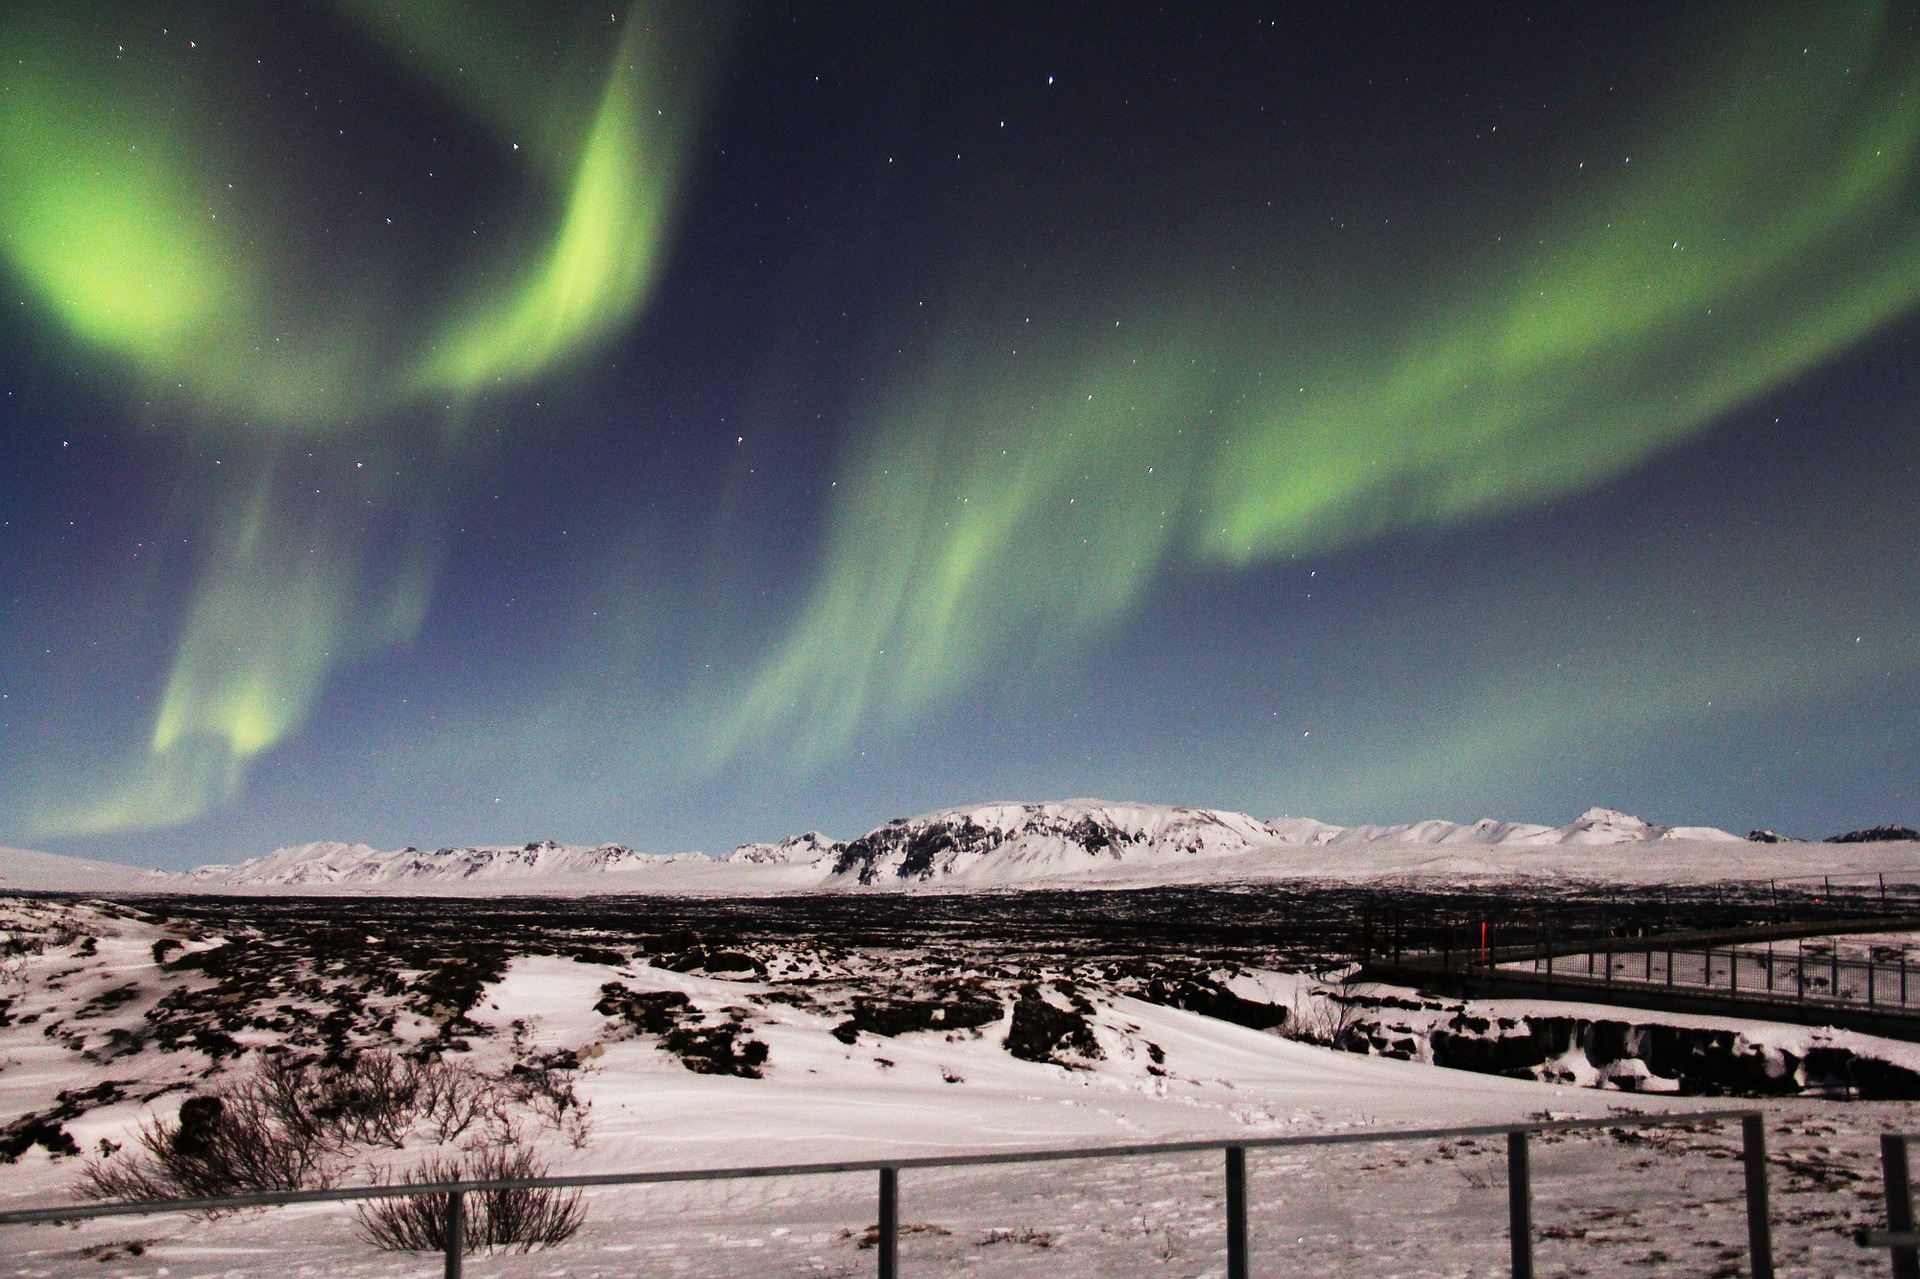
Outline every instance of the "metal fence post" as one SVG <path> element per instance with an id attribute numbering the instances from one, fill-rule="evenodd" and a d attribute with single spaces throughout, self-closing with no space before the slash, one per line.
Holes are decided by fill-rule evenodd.
<path id="1" fill-rule="evenodd" d="M 1889 1232 L 1907 1232 L 1914 1230 L 1914 1222 L 1908 1162 L 1907 1140 L 1905 1136 L 1894 1134 L 1882 1134 L 1883 1181 Z M 1894 1279 L 1920 1279 L 1920 1250 L 1912 1247 L 1891 1248 L 1891 1263 Z"/>
<path id="2" fill-rule="evenodd" d="M 1226 1148 L 1225 1176 L 1226 1182 L 1227 1279 L 1248 1279 L 1248 1233 L 1246 1203 L 1247 1186 L 1246 1155 L 1244 1147 L 1230 1146 Z"/>
<path id="3" fill-rule="evenodd" d="M 1513 1279 L 1533 1279 L 1532 1228 L 1528 1136 L 1525 1130 L 1516 1129 L 1508 1132 L 1508 1167 L 1511 1268 Z"/>
<path id="4" fill-rule="evenodd" d="M 443 1246 L 445 1279 L 462 1279 L 465 1224 L 464 1197 L 463 1192 L 455 1190 L 449 1193 L 446 1210 Z"/>
<path id="5" fill-rule="evenodd" d="M 1742 1151 L 1744 1164 L 1751 1279 L 1773 1279 L 1774 1273 L 1771 1240 L 1767 1161 L 1763 1115 L 1749 1115 L 1742 1118 Z"/>
<path id="6" fill-rule="evenodd" d="M 897 1279 L 898 1198 L 898 1169 L 884 1166 L 879 1172 L 879 1215 L 875 1245 L 877 1254 L 879 1279 Z"/>

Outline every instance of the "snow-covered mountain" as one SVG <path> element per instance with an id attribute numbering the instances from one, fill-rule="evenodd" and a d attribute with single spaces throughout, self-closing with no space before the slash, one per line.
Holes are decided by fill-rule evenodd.
<path id="1" fill-rule="evenodd" d="M 1393 874 L 1492 875 L 1542 872 L 1577 876 L 1674 873 L 1726 877 L 1804 873 L 1802 844 L 1779 844 L 1774 870 L 1753 870 L 1762 847 L 1715 828 L 1658 825 L 1613 810 L 1595 807 L 1561 827 L 1483 819 L 1469 824 L 1439 820 L 1345 827 L 1296 816 L 1265 821 L 1242 813 L 1189 807 L 1080 799 L 1040 803 L 1000 802 L 957 807 L 894 820 L 847 842 L 812 831 L 773 842 L 745 844 L 718 858 L 695 852 L 650 855 L 613 842 L 587 848 L 542 841 L 521 845 L 381 851 L 363 844 L 320 842 L 288 847 L 248 861 L 169 874 L 0 849 L 0 887 L 86 889 L 136 886 L 156 890 L 380 888 L 441 891 L 569 891 L 751 892 L 818 889 L 986 887 L 1083 882 L 1105 885 Z M 1609 850 L 1641 850 L 1623 861 Z M 1823 844 L 1823 859 L 1840 856 Z"/>
<path id="2" fill-rule="evenodd" d="M 1560 827 L 1498 821 L 1487 817 L 1469 825 L 1434 819 L 1398 825 L 1363 825 L 1341 829 L 1325 842 L 1335 846 L 1354 844 L 1489 845 L 1545 846 L 1562 845 L 1610 845 L 1660 841 L 1718 842 L 1739 841 L 1740 837 L 1716 828 L 1654 825 L 1641 818 L 1595 806 L 1573 821 Z"/>
<path id="3" fill-rule="evenodd" d="M 299 886 L 518 879 L 591 874 L 655 867 L 688 858 L 707 859 L 696 853 L 664 855 L 639 853 L 615 843 L 588 848 L 564 846 L 549 840 L 514 846 L 443 848 L 427 852 L 410 847 L 385 853 L 365 845 L 324 841 L 278 849 L 272 853 L 231 866 L 210 864 L 186 873 L 186 878 L 198 884 L 230 886 L 259 885 Z"/>
<path id="4" fill-rule="evenodd" d="M 126 865 L 0 846 L 0 893 L 15 891 L 66 891 L 89 892 L 113 889 L 167 889 L 175 878 L 163 872 Z"/>
<path id="5" fill-rule="evenodd" d="M 917 817 L 897 819 L 835 849 L 827 877 L 828 883 L 868 885 L 903 882 L 1006 883 L 1063 876 L 1116 864 L 1139 866 L 1242 854 L 1278 843 L 1311 843 L 1338 829 L 1314 822 L 1279 828 L 1243 814 L 1185 807 L 1078 800 L 1052 803 L 997 803 L 941 810 Z"/>
<path id="6" fill-rule="evenodd" d="M 908 885 L 1002 885 L 1126 869 L 1168 868 L 1273 849 L 1314 847 L 1358 852 L 1366 846 L 1495 846 L 1610 845 L 1672 840 L 1734 842 L 1737 836 L 1709 828 L 1659 826 L 1600 807 L 1559 828 L 1484 819 L 1471 825 L 1435 820 L 1405 824 L 1340 827 L 1302 817 L 1263 821 L 1238 812 L 1084 799 L 1044 803 L 991 803 L 945 809 L 889 823 L 847 842 L 812 831 L 770 843 L 746 843 L 717 860 L 743 872 L 781 868 L 820 887 Z M 715 860 L 698 853 L 646 854 L 612 843 L 591 847 L 566 846 L 547 840 L 521 845 L 380 851 L 363 844 L 320 842 L 290 847 L 231 866 L 202 866 L 183 877 L 195 885 L 284 887 L 527 880 L 659 870 L 679 863 L 713 869 Z"/>
<path id="7" fill-rule="evenodd" d="M 799 835 L 789 836 L 775 843 L 751 843 L 740 845 L 720 859 L 728 863 L 750 865 L 811 865 L 836 854 L 844 844 L 815 830 Z"/>
<path id="8" fill-rule="evenodd" d="M 1051 803 L 1001 803 L 954 808 L 894 821 L 832 850 L 825 882 L 868 886 L 905 883 L 1005 884 L 1127 869 L 1171 869 L 1208 860 L 1296 848 L 1352 850 L 1359 856 L 1369 846 L 1505 846 L 1620 845 L 1662 841 L 1740 843 L 1737 836 L 1713 828 L 1660 826 L 1611 810 L 1595 807 L 1562 827 L 1483 820 L 1469 824 L 1432 820 L 1399 825 L 1341 827 L 1303 817 L 1264 821 L 1236 812 L 1145 804 L 1075 800 Z"/>

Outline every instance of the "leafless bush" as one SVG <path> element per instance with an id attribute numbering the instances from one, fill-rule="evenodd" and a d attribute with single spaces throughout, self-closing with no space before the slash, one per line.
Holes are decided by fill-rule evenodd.
<path id="1" fill-rule="evenodd" d="M 419 1109 L 421 1066 L 391 1053 L 363 1053 L 344 1063 L 296 1068 L 308 1077 L 295 1080 L 295 1103 L 302 1093 L 311 1094 L 313 1118 L 333 1140 L 344 1143 L 399 1147 L 414 1128 Z"/>
<path id="2" fill-rule="evenodd" d="M 138 1139 L 144 1153 L 119 1161 L 105 1159 L 88 1164 L 82 1175 L 81 1191 L 91 1197 L 107 1199 L 147 1199 L 179 1196 L 210 1197 L 328 1185 L 334 1179 L 329 1157 L 335 1153 L 309 1125 L 289 1121 L 276 1111 L 273 1092 L 256 1080 L 223 1096 L 198 1096 L 184 1101 L 175 1120 L 158 1119 L 143 1125 Z"/>
<path id="3" fill-rule="evenodd" d="M 419 1131 L 442 1144 L 476 1134 L 485 1145 L 503 1145 L 518 1138 L 513 1117 L 522 1092 L 468 1067 L 443 1062 L 414 1062 L 390 1052 L 364 1052 L 345 1062 L 303 1062 L 282 1056 L 265 1057 L 251 1074 L 208 1096 L 186 1098 L 174 1120 L 153 1120 L 141 1126 L 137 1151 L 117 1159 L 106 1153 L 83 1170 L 80 1191 L 95 1198 L 158 1198 L 235 1195 L 330 1185 L 356 1152 L 376 1145 L 398 1148 Z M 567 1097 L 571 1084 L 546 1078 L 536 1090 Z M 560 1100 L 550 1100 L 536 1117 L 567 1112 Z"/>
<path id="4" fill-rule="evenodd" d="M 1357 1000 L 1348 995 L 1321 987 L 1296 994 L 1288 1018 L 1278 1033 L 1286 1038 L 1331 1047 L 1346 1047 L 1356 1033 L 1364 1012 Z"/>
<path id="5" fill-rule="evenodd" d="M 516 1064 L 499 1081 L 513 1101 L 532 1113 L 537 1119 L 564 1135 L 576 1149 L 584 1147 L 590 1130 L 589 1111 L 591 1105 L 580 1098 L 574 1084 L 571 1066 L 557 1066 L 548 1059 Z"/>
<path id="6" fill-rule="evenodd" d="M 1454 1170 L 1466 1183 L 1471 1189 L 1480 1190 L 1506 1187 L 1506 1171 L 1503 1165 L 1496 1163 L 1483 1165 L 1456 1166 Z"/>
<path id="7" fill-rule="evenodd" d="M 574 1051 L 563 1049 L 543 1053 L 533 1049 L 531 1024 L 518 1018 L 513 1023 L 512 1053 L 515 1061 L 498 1080 L 513 1101 L 533 1113 L 538 1120 L 566 1136 L 576 1149 L 584 1148 L 590 1131 L 590 1104 L 579 1097 L 574 1081 L 581 1060 Z"/>
<path id="8" fill-rule="evenodd" d="M 530 1250 L 557 1245 L 574 1236 L 584 1219 L 579 1192 L 524 1187 L 490 1189 L 466 1193 L 462 1243 L 464 1251 Z M 377 1201 L 357 1209 L 361 1235 L 376 1247 L 391 1251 L 441 1251 L 445 1247 L 449 1195 L 441 1192 Z M 495 1148 L 454 1160 L 433 1159 L 406 1175 L 407 1185 L 450 1181 L 492 1181 L 544 1176 L 545 1166 L 526 1150 Z"/>
<path id="9" fill-rule="evenodd" d="M 497 1093 L 490 1080 L 471 1070 L 457 1067 L 440 1059 L 415 1065 L 415 1101 L 419 1121 L 439 1144 L 458 1141 L 471 1130 L 498 1122 L 499 1114 Z"/>
<path id="10" fill-rule="evenodd" d="M 355 1153 L 371 1147 L 401 1148 L 417 1134 L 441 1144 L 462 1140 L 485 1151 L 520 1144 L 522 1114 L 565 1135 L 577 1148 L 586 1144 L 588 1107 L 573 1088 L 570 1052 L 533 1058 L 496 1077 L 447 1060 L 417 1061 L 384 1052 L 367 1052 L 343 1061 L 314 1063 L 281 1056 L 265 1058 L 250 1075 L 213 1094 L 186 1099 L 175 1119 L 157 1119 L 141 1127 L 138 1151 L 118 1160 L 106 1151 L 83 1172 L 81 1191 L 95 1198 L 136 1199 L 179 1196 L 217 1196 L 330 1184 Z"/>

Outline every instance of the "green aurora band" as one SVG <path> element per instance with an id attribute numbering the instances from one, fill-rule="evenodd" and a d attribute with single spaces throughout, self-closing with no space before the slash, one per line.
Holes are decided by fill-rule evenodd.
<path id="1" fill-rule="evenodd" d="M 557 63 L 537 21 L 515 25 L 509 7 L 353 4 L 347 15 L 503 142 L 524 150 L 551 208 L 546 227 L 523 242 L 467 262 L 451 314 L 415 316 L 388 292 L 376 263 L 342 271 L 274 192 L 249 201 L 226 178 L 256 168 L 219 127 L 213 75 L 172 43 L 163 57 L 104 43 L 98 34 L 117 13 L 127 30 L 148 31 L 151 13 L 55 5 L 13 13 L 0 44 L 0 249 L 24 293 L 81 346 L 107 357 L 165 427 L 225 455 L 219 483 L 189 484 L 176 505 L 199 521 L 205 551 L 150 739 L 104 798 L 58 802 L 38 818 L 42 834 L 74 834 L 180 824 L 237 791 L 247 764 L 298 728 L 336 665 L 412 636 L 425 613 L 435 569 L 435 537 L 423 496 L 391 482 L 403 444 L 451 455 L 470 447 L 458 429 L 482 396 L 550 373 L 630 327 L 644 304 L 670 223 L 712 33 L 644 3 L 577 41 Z M 331 493 L 294 478 L 296 459 L 319 447 L 366 459 Z M 375 546 L 398 556 L 397 568 L 372 564 Z M 597 94 L 571 95 L 555 86 L 598 85 Z M 422 438 L 421 417 L 438 410 L 437 426 Z"/>
<path id="2" fill-rule="evenodd" d="M 1760 10 L 1720 59 L 1699 69 L 1644 148 L 1583 164 L 1572 198 L 1546 201 L 1521 252 L 1454 251 L 1358 325 L 1344 296 L 1245 296 L 1244 285 L 1164 274 L 1151 294 L 1105 299 L 1127 324 L 1092 319 L 1034 334 L 1012 302 L 950 344 L 929 377 L 876 411 L 839 487 L 824 566 L 796 622 L 707 740 L 714 765 L 753 749 L 805 769 L 834 756 L 866 728 L 898 727 L 984 670 L 1052 660 L 1127 615 L 1172 560 L 1234 566 L 1331 549 L 1405 529 L 1444 528 L 1549 501 L 1614 478 L 1843 350 L 1920 302 L 1920 52 L 1877 3 Z M 1293 246 L 1274 242 L 1247 250 L 1260 261 L 1284 260 Z"/>
<path id="3" fill-rule="evenodd" d="M 692 699 L 682 728 L 714 768 L 752 751 L 814 768 L 871 729 L 897 729 L 993 670 L 1060 662 L 1134 612 L 1172 565 L 1243 567 L 1525 509 L 1617 477 L 1823 362 L 1920 301 L 1920 52 L 1877 3 L 1761 10 L 1689 83 L 1631 158 L 1594 154 L 1576 176 L 1542 174 L 1502 247 L 1443 245 L 1413 272 L 1360 299 L 1318 279 L 1289 242 L 1222 245 L 1219 263 L 1145 259 L 1124 290 L 1095 283 L 1071 315 L 1034 329 L 1013 290 L 956 289 L 971 319 L 868 412 L 843 464 L 821 567 L 790 628 L 745 683 Z M 555 47 L 534 6 L 339 0 L 340 15 L 500 146 L 518 145 L 541 205 L 537 224 L 457 258 L 437 304 L 398 294 L 376 254 L 343 264 L 263 178 L 266 143 L 220 128 L 219 78 L 173 59 L 112 56 L 98 38 L 101 11 L 150 21 L 139 7 L 21 7 L 0 32 L 0 251 L 18 293 L 142 405 L 138 417 L 223 460 L 217 479 L 189 479 L 175 505 L 202 549 L 149 735 L 124 759 L 118 783 L 47 804 L 38 833 L 66 835 L 182 824 L 237 793 L 254 762 L 305 723 L 331 671 L 417 633 L 438 571 L 436 515 L 420 493 L 481 445 L 462 428 L 500 390 L 540 379 L 633 329 L 664 257 L 715 36 L 673 5 L 642 5 Z M 1269 264 L 1255 287 L 1226 269 L 1234 253 Z M 306 458 L 337 462 L 332 481 L 315 485 Z"/>

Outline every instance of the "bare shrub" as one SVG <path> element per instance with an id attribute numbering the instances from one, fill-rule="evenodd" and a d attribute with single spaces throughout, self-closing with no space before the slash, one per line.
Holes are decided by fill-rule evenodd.
<path id="1" fill-rule="evenodd" d="M 81 1190 L 92 1198 L 145 1199 L 181 1196 L 210 1197 L 328 1185 L 334 1177 L 328 1159 L 334 1152 L 309 1125 L 288 1121 L 276 1108 L 273 1092 L 256 1080 L 223 1096 L 195 1096 L 182 1103 L 176 1120 L 158 1119 L 143 1125 L 138 1139 L 144 1153 L 119 1162 L 104 1160 L 88 1164 L 82 1175 Z"/>
<path id="2" fill-rule="evenodd" d="M 94 1198 L 141 1199 L 182 1196 L 209 1197 L 330 1185 L 356 1153 L 371 1147 L 402 1148 L 416 1134 L 442 1144 L 463 1140 L 484 1150 L 520 1145 L 522 1133 L 517 1117 L 525 1115 L 582 1148 L 588 1135 L 588 1105 L 574 1091 L 574 1054 L 564 1052 L 524 1059 L 499 1077 L 441 1059 L 420 1062 L 386 1052 L 365 1052 L 343 1061 L 319 1062 L 276 1056 L 263 1059 L 250 1074 L 211 1094 L 187 1098 L 174 1119 L 154 1119 L 140 1128 L 138 1151 L 117 1159 L 105 1151 L 84 1170 L 80 1190 Z"/>
<path id="3" fill-rule="evenodd" d="M 419 1121 L 440 1145 L 456 1141 L 473 1129 L 499 1123 L 499 1107 L 497 1094 L 490 1080 L 469 1069 L 459 1068 L 440 1059 L 415 1065 L 415 1101 Z"/>
<path id="4" fill-rule="evenodd" d="M 590 1104 L 579 1096 L 573 1080 L 582 1063 L 575 1052 L 564 1048 L 542 1053 L 533 1049 L 531 1024 L 518 1018 L 512 1024 L 512 1050 L 514 1062 L 497 1080 L 513 1102 L 532 1112 L 536 1119 L 564 1135 L 577 1150 L 585 1146 L 590 1130 Z"/>
<path id="5" fill-rule="evenodd" d="M 584 1219 L 579 1191 L 518 1187 L 467 1192 L 464 1205 L 463 1251 L 527 1251 L 563 1243 L 577 1232 Z M 445 1249 L 449 1194 L 429 1193 L 363 1204 L 357 1211 L 361 1236 L 378 1248 L 391 1251 L 437 1252 Z M 452 1181 L 494 1181 L 544 1176 L 545 1166 L 528 1151 L 518 1148 L 493 1148 L 454 1160 L 431 1159 L 405 1176 L 407 1185 Z"/>
<path id="6" fill-rule="evenodd" d="M 306 1100 L 314 1123 L 336 1142 L 399 1147 L 415 1126 L 420 1088 L 420 1066 L 390 1053 L 363 1053 L 343 1063 L 295 1068 L 293 1105 Z"/>
<path id="7" fill-rule="evenodd" d="M 564 1061 L 557 1063 L 549 1057 L 518 1063 L 499 1079 L 500 1084 L 513 1101 L 531 1112 L 537 1119 L 565 1136 L 576 1149 L 584 1148 L 590 1131 L 590 1104 L 580 1098 L 574 1084 L 572 1054 L 568 1053 Z"/>
<path id="8" fill-rule="evenodd" d="M 272 1056 L 261 1061 L 250 1077 L 236 1081 L 217 1093 L 187 1098 L 174 1119 L 157 1119 L 142 1125 L 138 1139 L 140 1152 L 120 1161 L 108 1156 L 87 1165 L 80 1189 L 95 1198 L 134 1199 L 181 1196 L 208 1197 L 330 1185 L 346 1155 L 358 1145 L 400 1146 L 413 1127 L 419 1089 L 413 1065 L 388 1054 L 364 1054 L 350 1062 L 322 1064 Z"/>
<path id="9" fill-rule="evenodd" d="M 1289 1017 L 1278 1032 L 1282 1037 L 1328 1047 L 1345 1048 L 1353 1040 L 1365 1010 L 1353 996 L 1316 985 L 1312 990 L 1296 994 Z"/>

